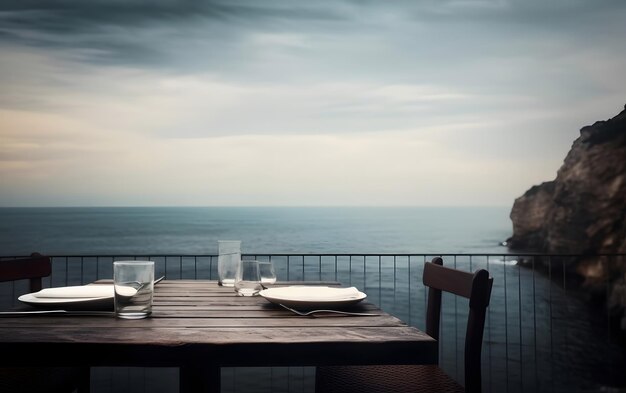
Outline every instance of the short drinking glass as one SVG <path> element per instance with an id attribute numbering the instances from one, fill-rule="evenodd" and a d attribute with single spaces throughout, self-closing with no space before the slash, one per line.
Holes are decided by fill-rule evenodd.
<path id="1" fill-rule="evenodd" d="M 262 288 L 261 285 L 261 278 L 259 272 L 259 263 L 255 260 L 242 260 L 238 267 L 234 284 L 235 290 L 239 296 L 254 296 L 258 294 Z"/>
<path id="2" fill-rule="evenodd" d="M 154 273 L 154 261 L 114 261 L 114 297 L 115 313 L 117 317 L 125 319 L 140 319 L 145 318 L 152 313 Z"/>
<path id="3" fill-rule="evenodd" d="M 261 281 L 262 284 L 274 284 L 277 280 L 274 268 L 272 262 L 264 261 L 259 261 L 259 269 Z"/>

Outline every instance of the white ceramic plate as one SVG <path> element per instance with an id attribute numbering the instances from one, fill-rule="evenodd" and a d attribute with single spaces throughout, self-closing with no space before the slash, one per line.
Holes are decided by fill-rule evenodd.
<path id="1" fill-rule="evenodd" d="M 344 307 L 358 303 L 367 297 L 365 293 L 359 291 L 355 288 L 337 288 L 322 286 L 292 286 L 288 287 L 283 287 L 271 288 L 260 291 L 260 295 L 269 301 L 276 304 L 283 304 L 287 306 L 302 309 L 331 308 L 337 308 Z"/>
<path id="2" fill-rule="evenodd" d="M 113 296 L 86 298 L 56 298 L 36 297 L 32 292 L 18 297 L 18 300 L 24 303 L 35 307 L 48 309 L 53 308 L 68 310 L 113 310 L 114 304 Z"/>

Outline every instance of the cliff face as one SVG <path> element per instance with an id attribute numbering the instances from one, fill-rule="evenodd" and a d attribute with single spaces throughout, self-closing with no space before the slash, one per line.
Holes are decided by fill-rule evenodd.
<path id="1" fill-rule="evenodd" d="M 556 254 L 571 254 L 626 253 L 626 109 L 610 120 L 597 122 L 580 130 L 580 137 L 575 140 L 554 180 L 533 187 L 515 201 L 510 214 L 513 225 L 513 236 L 507 240 L 507 246 L 513 251 L 532 251 Z M 621 325 L 626 327 L 626 257 L 621 256 L 605 257 L 583 256 L 567 264 L 568 273 L 580 278 L 581 285 L 594 300 L 602 299 L 612 319 L 622 320 Z M 626 337 L 626 329 L 622 332 Z"/>
<path id="2" fill-rule="evenodd" d="M 579 138 L 575 140 L 554 181 L 546 182 L 533 187 L 515 201 L 510 215 L 513 225 L 513 235 L 507 242 L 508 247 L 513 250 L 535 251 L 551 253 L 626 253 L 626 109 L 615 117 L 606 121 L 599 121 L 592 125 L 581 129 Z"/>

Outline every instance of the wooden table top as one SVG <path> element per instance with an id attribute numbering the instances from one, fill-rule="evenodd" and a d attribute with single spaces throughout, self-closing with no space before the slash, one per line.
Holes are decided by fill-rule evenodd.
<path id="1" fill-rule="evenodd" d="M 283 309 L 260 296 L 250 297 L 238 297 L 232 288 L 218 286 L 216 281 L 200 280 L 165 280 L 155 286 L 153 313 L 149 318 L 138 320 L 125 320 L 107 316 L 26 316 L 0 318 L 0 366 L 37 365 L 143 366 L 180 367 L 203 365 L 212 367 L 265 366 L 303 366 L 365 364 L 433 364 L 437 362 L 438 353 L 437 342 L 429 336 L 381 310 L 366 299 L 349 310 L 381 314 L 378 316 L 340 316 L 302 317 Z M 38 354 L 26 359 L 27 352 Z M 329 285 L 317 282 L 308 285 Z"/>

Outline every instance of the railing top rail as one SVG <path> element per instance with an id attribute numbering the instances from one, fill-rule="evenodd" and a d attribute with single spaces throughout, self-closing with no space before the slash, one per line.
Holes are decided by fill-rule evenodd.
<path id="1" fill-rule="evenodd" d="M 425 253 L 326 253 L 294 253 L 249 252 L 241 254 L 244 256 L 279 256 L 286 257 L 301 256 L 305 257 L 332 256 L 344 256 L 348 257 L 361 256 L 403 256 L 407 257 L 420 256 L 464 256 L 471 257 L 475 256 L 488 257 L 609 257 L 626 256 L 626 253 L 535 253 L 529 252 L 511 253 Z M 150 257 L 217 257 L 219 254 L 170 254 L 152 253 L 140 254 L 131 253 L 127 254 L 45 254 L 54 258 L 97 258 Z M 28 255 L 0 255 L 0 258 L 20 258 Z"/>

